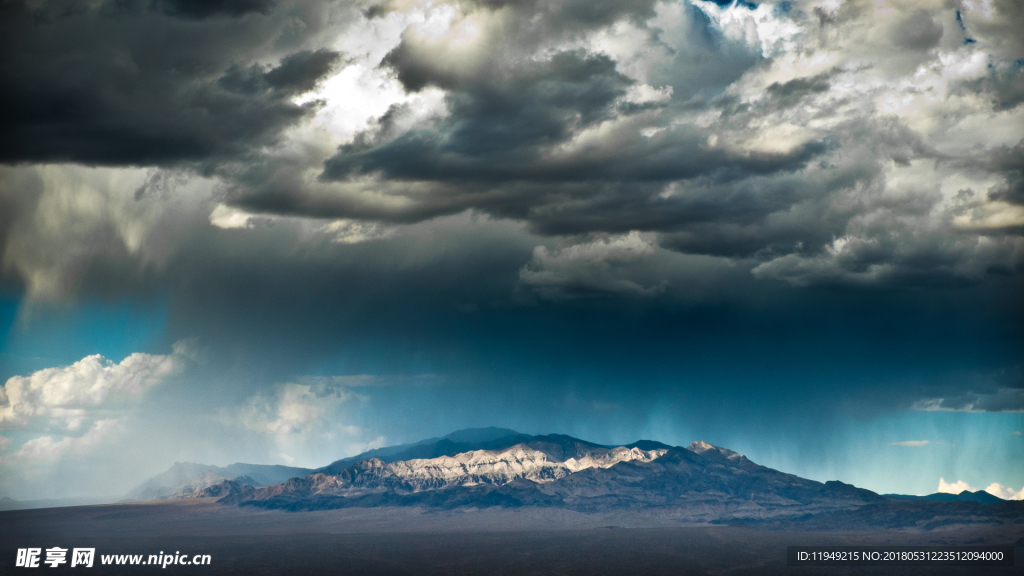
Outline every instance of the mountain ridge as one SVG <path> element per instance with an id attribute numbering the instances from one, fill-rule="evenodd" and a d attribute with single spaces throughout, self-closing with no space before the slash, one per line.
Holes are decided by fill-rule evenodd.
<path id="1" fill-rule="evenodd" d="M 763 466 L 734 451 L 698 440 L 683 448 L 645 439 L 621 446 L 602 445 L 563 434 L 527 435 L 503 428 L 468 429 L 414 443 L 371 450 L 274 484 L 259 486 L 254 478 L 239 476 L 197 488 L 176 497 L 209 497 L 221 504 L 298 512 L 341 508 L 416 507 L 429 510 L 468 510 L 490 508 L 557 508 L 582 513 L 649 513 L 684 524 L 738 524 L 775 527 L 809 526 L 824 530 L 831 526 L 861 529 L 879 526 L 929 530 L 968 524 L 1015 523 L 1024 517 L 1024 502 L 980 503 L 978 494 L 944 495 L 936 499 L 883 495 L 835 480 L 819 482 Z"/>
<path id="2" fill-rule="evenodd" d="M 502 465 L 527 455 L 563 465 L 553 467 L 563 472 L 546 475 L 512 474 L 483 481 L 467 471 L 463 481 L 416 485 L 395 480 L 403 466 L 419 470 L 453 457 L 392 463 L 376 459 L 363 460 L 336 474 L 316 473 L 275 486 L 227 494 L 221 503 L 296 511 L 347 507 L 418 506 L 447 509 L 493 507 L 560 507 L 587 513 L 615 509 L 668 509 L 690 521 L 709 522 L 725 519 L 763 519 L 849 509 L 886 500 L 876 493 L 836 481 L 822 483 L 764 467 L 731 450 L 698 440 L 685 449 L 648 441 L 635 442 L 633 446 L 608 447 L 564 435 L 539 435 L 505 450 L 462 453 L 462 461 L 491 456 Z M 640 445 L 654 449 L 646 452 Z"/>
<path id="3" fill-rule="evenodd" d="M 314 471 L 331 474 L 335 474 L 358 462 L 372 458 L 377 458 L 385 462 L 391 462 L 421 458 L 431 458 L 443 456 L 451 456 L 474 449 L 497 449 L 509 447 L 521 441 L 531 439 L 533 436 L 502 428 L 488 427 L 457 430 L 447 435 L 395 446 L 369 450 L 362 453 L 335 461 Z"/>
<path id="4" fill-rule="evenodd" d="M 986 504 L 1005 502 L 1005 500 L 982 490 L 974 491 L 964 490 L 957 494 L 945 493 L 940 492 L 927 495 L 916 495 L 884 494 L 883 496 L 894 499 L 921 500 L 950 502 L 959 501 L 968 501 Z"/>
<path id="5" fill-rule="evenodd" d="M 453 456 L 474 450 L 499 450 L 536 439 L 536 443 L 545 445 L 542 451 L 556 457 L 562 451 L 583 452 L 582 445 L 597 448 L 613 448 L 557 434 L 537 435 L 524 434 L 507 428 L 483 427 L 457 430 L 447 435 L 399 445 L 368 450 L 356 455 L 337 460 L 325 466 L 313 469 L 284 466 L 237 463 L 222 467 L 212 465 L 184 462 L 176 462 L 166 471 L 145 481 L 127 493 L 121 501 L 139 501 L 195 497 L 200 497 L 203 491 L 226 481 L 249 485 L 255 488 L 282 483 L 293 477 L 304 477 L 312 473 L 337 474 L 359 462 L 375 458 L 387 463 L 417 459 Z M 648 440 L 641 440 L 625 446 L 629 448 L 640 447 L 644 450 L 666 449 L 668 445 Z M 580 444 L 570 446 L 574 441 Z"/>

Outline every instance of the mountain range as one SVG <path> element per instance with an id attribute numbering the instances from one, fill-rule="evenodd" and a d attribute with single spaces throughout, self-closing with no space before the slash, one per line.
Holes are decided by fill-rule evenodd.
<path id="1" fill-rule="evenodd" d="M 304 476 L 314 471 L 310 469 L 275 465 L 260 465 L 237 463 L 223 467 L 202 464 L 177 462 L 166 471 L 150 479 L 133 489 L 125 496 L 124 501 L 147 501 L 182 498 L 195 496 L 204 489 L 229 481 L 255 487 L 272 485 L 287 481 L 290 478 Z"/>
<path id="2" fill-rule="evenodd" d="M 407 506 L 440 509 L 533 507 L 566 509 L 584 513 L 626 511 L 658 514 L 688 523 L 788 523 L 857 518 L 858 525 L 893 524 L 904 527 L 965 523 L 1018 522 L 1024 515 L 1024 502 L 1005 502 L 988 494 L 935 495 L 924 497 L 879 494 L 837 481 L 818 482 L 762 466 L 735 452 L 699 440 L 684 448 L 646 440 L 620 446 L 606 446 L 560 434 L 528 435 L 504 428 L 460 430 L 447 436 L 370 451 L 314 469 L 238 464 L 222 468 L 180 463 L 132 491 L 132 500 L 155 494 L 159 498 L 216 497 L 221 504 L 298 511 L 354 507 Z"/>
<path id="3" fill-rule="evenodd" d="M 946 493 L 935 493 L 928 495 L 919 495 L 915 496 L 909 495 L 887 494 L 885 496 L 890 498 L 950 502 L 958 501 L 988 503 L 995 503 L 1004 501 L 1003 499 L 982 490 L 974 491 L 964 490 L 958 494 Z"/>

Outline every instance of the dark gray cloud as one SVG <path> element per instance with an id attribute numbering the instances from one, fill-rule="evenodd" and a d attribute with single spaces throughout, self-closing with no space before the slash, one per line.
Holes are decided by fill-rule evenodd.
<path id="1" fill-rule="evenodd" d="M 1017 388 L 1003 388 L 994 392 L 982 393 L 971 391 L 957 391 L 952 396 L 922 400 L 915 404 L 916 409 L 924 410 L 964 411 L 975 412 L 1024 412 L 1024 390 Z"/>
<path id="2" fill-rule="evenodd" d="M 914 403 L 916 409 L 927 410 L 990 412 L 1024 412 L 1024 376 L 1020 365 L 1014 365 L 993 373 L 966 373 L 951 375 L 930 386 L 930 394 Z"/>
<path id="3" fill-rule="evenodd" d="M 1006 65 L 998 67 L 993 67 L 989 76 L 980 80 L 964 83 L 965 92 L 978 91 L 991 94 L 994 101 L 994 109 L 1000 111 L 1014 109 L 1024 101 L 1024 62 L 1017 60 L 1011 65 Z"/>
<path id="4" fill-rule="evenodd" d="M 767 87 L 766 92 L 772 99 L 772 103 L 779 108 L 790 108 L 801 103 L 804 98 L 809 95 L 827 92 L 831 87 L 830 79 L 835 76 L 835 71 L 820 74 L 806 78 L 797 78 L 783 82 L 775 82 Z"/>
<path id="5" fill-rule="evenodd" d="M 249 13 L 268 14 L 277 3 L 272 0 L 152 0 L 150 4 L 153 8 L 166 14 L 185 18 L 198 19 L 219 16 L 239 17 Z"/>
<path id="6" fill-rule="evenodd" d="M 356 174 L 382 171 L 388 177 L 403 179 L 472 180 L 504 180 L 535 177 L 536 172 L 543 171 L 539 147 L 565 141 L 575 132 L 611 118 L 615 102 L 632 82 L 616 71 L 614 62 L 606 56 L 593 56 L 577 51 L 556 53 L 549 61 L 527 63 L 520 69 L 510 69 L 501 74 L 482 77 L 468 85 L 449 86 L 450 81 L 416 68 L 399 46 L 384 62 L 396 68 L 398 77 L 409 90 L 416 91 L 429 84 L 457 90 L 448 99 L 451 120 L 433 129 L 406 132 L 391 142 L 373 143 L 365 136 L 342 148 L 339 154 L 325 163 L 324 178 L 340 179 Z M 552 177 L 557 178 L 557 167 L 551 167 Z"/>
<path id="7" fill-rule="evenodd" d="M 316 45 L 325 10 L 300 4 L 282 5 L 273 17 L 252 9 L 270 5 L 250 2 L 158 3 L 154 12 L 142 1 L 84 6 L 65 12 L 40 12 L 55 5 L 49 2 L 34 10 L 19 2 L 4 3 L 0 26 L 4 71 L 0 87 L 0 127 L 6 135 L 0 147 L 0 162 L 78 162 L 93 165 L 167 165 L 187 163 L 209 167 L 251 154 L 254 149 L 275 143 L 285 129 L 314 112 L 316 104 L 295 105 L 291 100 L 295 94 L 308 90 L 338 62 L 338 55 L 325 49 L 311 50 L 306 45 Z M 160 11 L 172 6 L 181 14 L 199 16 L 222 14 L 224 18 L 174 19 Z M 309 35 L 295 37 L 291 30 L 300 23 Z"/>
<path id="8" fill-rule="evenodd" d="M 1019 205 L 1024 205 L 1024 138 L 1013 147 L 1003 146 L 993 150 L 988 160 L 994 172 L 1002 175 L 1005 179 L 1002 184 L 989 191 L 989 196 L 994 199 L 1007 201 Z"/>
<path id="9" fill-rule="evenodd" d="M 619 2 L 612 0 L 569 0 L 557 3 L 552 3 L 541 0 L 469 0 L 456 2 L 460 5 L 473 8 L 481 8 L 492 11 L 507 11 L 514 14 L 509 30 L 516 31 L 516 35 L 507 39 L 514 43 L 527 39 L 542 41 L 561 36 L 571 36 L 580 32 L 610 25 L 624 18 L 641 22 L 655 13 L 656 0 L 633 0 L 626 2 Z"/>
<path id="10" fill-rule="evenodd" d="M 387 178 L 475 183 L 504 181 L 512 184 L 542 182 L 606 182 L 669 181 L 724 169 L 737 173 L 759 173 L 798 168 L 822 146 L 810 145 L 788 154 L 733 155 L 700 147 L 706 134 L 681 126 L 651 137 L 619 131 L 608 138 L 615 151 L 583 149 L 551 158 L 551 148 L 571 144 L 573 139 L 605 122 L 679 106 L 700 90 L 714 94 L 728 83 L 693 68 L 694 61 L 708 61 L 712 54 L 730 64 L 715 63 L 716 71 L 726 70 L 730 80 L 757 61 L 748 52 L 709 30 L 707 18 L 697 8 L 686 6 L 686 29 L 694 34 L 677 51 L 662 40 L 663 31 L 643 24 L 639 28 L 653 47 L 666 53 L 669 62 L 657 73 L 677 97 L 671 100 L 635 101 L 625 93 L 638 82 L 619 71 L 619 63 L 605 54 L 580 49 L 551 51 L 560 42 L 571 42 L 576 36 L 595 32 L 623 17 L 639 22 L 654 15 L 651 3 L 524 3 L 481 4 L 489 9 L 504 9 L 501 23 L 474 58 L 483 64 L 460 66 L 446 60 L 443 48 L 410 35 L 385 57 L 381 65 L 392 69 L 407 90 L 415 92 L 431 85 L 446 90 L 447 118 L 395 134 L 391 128 L 397 109 L 381 117 L 377 126 L 359 135 L 325 163 L 323 178 L 337 181 L 353 175 L 380 172 Z M 641 124 L 665 129 L 674 117 L 669 113 Z M 738 66 L 730 62 L 732 51 L 747 56 Z M 552 188 L 553 196 L 565 192 Z"/>
<path id="11" fill-rule="evenodd" d="M 262 167 L 242 178 L 248 187 L 232 198 L 237 205 L 265 212 L 370 218 L 401 223 L 476 208 L 498 216 L 525 219 L 546 235 L 595 231 L 666 230 L 715 216 L 707 210 L 690 211 L 696 202 L 660 199 L 659 195 L 674 179 L 699 179 L 717 182 L 742 181 L 743 177 L 796 171 L 828 148 L 826 141 L 811 141 L 782 152 L 739 152 L 706 147 L 707 131 L 674 123 L 677 114 L 720 107 L 697 94 L 714 94 L 757 60 L 750 52 L 710 30 L 707 17 L 694 7 L 685 6 L 685 28 L 695 33 L 676 48 L 669 46 L 662 30 L 639 27 L 653 47 L 666 53 L 667 64 L 658 64 L 658 73 L 666 83 L 654 96 L 637 97 L 638 82 L 622 73 L 609 55 L 577 49 L 557 50 L 539 58 L 532 53 L 541 38 L 554 43 L 571 33 L 553 31 L 548 19 L 534 18 L 535 9 L 521 6 L 506 14 L 494 41 L 474 57 L 485 64 L 452 65 L 437 46 L 409 36 L 385 57 L 381 64 L 393 70 L 406 89 L 414 93 L 430 86 L 445 89 L 446 116 L 408 128 L 408 107 L 397 105 L 325 162 L 321 180 L 340 182 L 367 176 L 379 177 L 389 184 L 404 181 L 418 184 L 418 193 L 401 207 L 356 208 L 342 196 L 305 194 L 300 186 L 280 184 Z M 574 5 L 545 6 L 535 10 L 555 10 L 550 19 L 567 21 L 569 31 L 591 33 L 608 23 L 606 18 L 582 17 Z M 615 124 L 607 136 L 588 146 L 575 143 L 588 131 Z M 737 111 L 732 99 L 722 98 L 738 125 L 757 115 L 748 108 Z M 649 16 L 649 6 L 621 6 L 634 19 Z M 708 65 L 710 55 L 723 56 L 730 65 Z M 637 129 L 646 126 L 655 131 L 645 135 Z M 723 211 L 746 211 L 738 205 Z M 744 55 L 733 65 L 732 54 Z"/>
<path id="12" fill-rule="evenodd" d="M 1019 2 L 1012 0 L 994 0 L 991 4 L 992 9 L 981 12 L 973 12 L 962 16 L 967 35 L 976 41 L 983 42 L 1001 58 L 1018 59 L 1024 54 L 1024 41 L 1019 34 L 1012 32 L 1024 26 L 1024 9 Z"/>
<path id="13" fill-rule="evenodd" d="M 765 38 L 753 46 L 694 6 L 682 5 L 672 27 L 664 27 L 664 13 L 647 23 L 648 5 L 614 15 L 640 24 L 636 29 L 649 58 L 644 73 L 631 76 L 628 58 L 579 48 L 554 48 L 600 30 L 608 20 L 580 18 L 569 6 L 547 15 L 567 21 L 567 33 L 558 33 L 531 15 L 542 8 L 504 10 L 487 40 L 470 59 L 444 40 L 427 40 L 409 31 L 381 63 L 412 93 L 431 87 L 445 90 L 446 115 L 416 121 L 406 105 L 397 105 L 325 161 L 319 180 L 326 185 L 371 180 L 400 202 L 369 205 L 342 194 L 309 191 L 292 178 L 286 185 L 269 165 L 243 175 L 231 198 L 236 205 L 261 212 L 411 222 L 470 209 L 527 221 L 535 231 L 550 235 L 651 231 L 661 233 L 660 246 L 685 253 L 762 259 L 761 277 L 779 277 L 798 284 L 853 281 L 915 283 L 978 281 L 989 271 L 1014 271 L 1020 267 L 1013 240 L 1000 240 L 1002 247 L 979 254 L 973 247 L 977 234 L 1016 234 L 1013 227 L 1000 229 L 979 212 L 983 228 L 934 220 L 947 201 L 938 191 L 942 177 L 936 173 L 931 183 L 892 193 L 893 168 L 909 169 L 923 161 L 960 165 L 965 159 L 941 150 L 942 145 L 906 120 L 874 111 L 845 87 L 872 68 L 853 63 L 764 83 L 761 93 L 743 91 L 741 78 L 771 77 Z M 905 74 L 933 58 L 954 12 L 915 10 L 902 13 L 900 25 L 885 29 L 891 50 L 858 55 L 879 61 L 886 74 Z M 987 199 L 1012 201 L 1019 180 L 1009 152 L 997 146 L 988 153 L 969 153 L 966 161 L 982 172 L 1001 174 L 1006 183 L 988 192 Z M 951 91 L 971 89 L 990 98 L 989 115 L 1009 108 L 1006 66 L 981 79 L 950 80 Z M 847 7 L 832 16 L 870 36 L 871 13 Z M 825 19 L 815 31 L 825 45 L 848 42 L 830 31 L 835 22 Z M 856 236 L 856 254 L 836 255 L 835 241 Z M 813 129 L 785 144 L 788 129 L 830 123 L 828 131 Z M 787 26 L 784 14 L 773 26 Z M 808 25 L 795 10 L 794 21 Z"/>
<path id="14" fill-rule="evenodd" d="M 234 218 L 241 223 L 296 217 L 338 227 L 405 225 L 469 211 L 525 222 L 533 233 L 586 244 L 599 236 L 646 232 L 654 249 L 746 262 L 756 278 L 804 286 L 821 283 L 954 285 L 1021 270 L 1020 227 L 1022 145 L 1017 141 L 954 146 L 953 130 L 976 130 L 960 138 L 984 138 L 985 132 L 964 126 L 998 125 L 998 114 L 1014 115 L 1015 66 L 954 39 L 952 26 L 978 26 L 978 40 L 1004 49 L 1007 31 L 992 15 L 949 8 L 898 10 L 892 25 L 876 26 L 879 17 L 867 3 L 849 3 L 813 19 L 801 4 L 767 12 L 753 5 L 549 2 L 454 3 L 448 13 L 402 4 L 381 4 L 369 20 L 355 5 L 334 12 L 313 2 L 154 3 L 140 2 L 97 5 L 5 5 L 6 105 L 0 161 L 175 166 L 219 178 L 211 198 L 241 210 Z M 435 91 L 442 108 L 426 114 L 405 97 L 338 145 L 324 134 L 315 99 L 295 100 L 342 66 L 389 72 L 407 96 Z M 355 42 L 356 52 L 344 57 L 333 48 L 353 21 L 397 42 L 385 51 Z M 894 80 L 923 69 L 959 103 L 956 115 L 927 102 L 924 88 Z M 170 198 L 164 171 L 138 187 L 136 198 Z M 591 285 L 661 287 L 656 277 L 639 282 L 618 272 Z M 549 277 L 572 284 L 573 265 Z M 921 102 L 892 113 L 889 108 L 910 98 Z M 344 101 L 345 93 L 318 96 Z M 1016 9 L 996 3 L 996 12 Z"/>
<path id="15" fill-rule="evenodd" d="M 944 33 L 943 27 L 933 19 L 932 15 L 927 10 L 918 10 L 904 16 L 892 30 L 894 44 L 903 48 L 913 50 L 927 50 L 937 46 Z"/>

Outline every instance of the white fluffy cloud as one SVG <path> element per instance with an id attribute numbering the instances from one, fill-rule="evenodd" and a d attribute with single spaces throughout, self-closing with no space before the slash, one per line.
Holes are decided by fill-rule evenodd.
<path id="1" fill-rule="evenodd" d="M 136 395 L 172 373 L 180 359 L 175 357 L 183 348 L 178 347 L 173 355 L 132 354 L 117 364 L 98 354 L 88 356 L 70 366 L 47 368 L 26 376 L 12 376 L 0 390 L 0 427 L 7 428 L 23 426 L 36 417 L 50 418 L 61 423 L 67 430 L 77 430 L 90 413 L 115 397 L 125 395 Z"/>
<path id="2" fill-rule="evenodd" d="M 984 489 L 987 492 L 1005 500 L 1024 500 L 1024 486 L 1019 490 L 1015 490 L 1011 487 L 1005 486 L 999 483 L 993 483 Z"/>
<path id="3" fill-rule="evenodd" d="M 783 51 L 791 51 L 797 47 L 793 39 L 802 32 L 801 28 L 792 18 L 782 17 L 774 4 L 762 4 L 753 9 L 740 2 L 734 2 L 724 7 L 714 2 L 702 0 L 693 0 L 693 4 L 703 11 L 727 39 L 743 43 L 758 51 L 767 58 Z"/>
<path id="4" fill-rule="evenodd" d="M 991 483 L 984 491 L 997 497 L 1007 500 L 1024 500 L 1024 486 L 1019 491 L 999 483 Z M 971 486 L 965 481 L 947 482 L 940 477 L 937 491 L 939 493 L 958 494 L 964 491 L 977 492 L 979 488 Z"/>
<path id="5" fill-rule="evenodd" d="M 211 225 L 224 229 L 244 229 L 254 227 L 253 221 L 254 215 L 224 204 L 218 204 L 210 214 L 209 218 Z"/>
<path id="6" fill-rule="evenodd" d="M 101 444 L 111 436 L 122 429 L 117 419 L 103 419 L 95 422 L 90 430 L 79 437 L 67 436 L 56 440 L 51 436 L 38 437 L 28 441 L 14 454 L 15 458 L 30 460 L 52 460 L 68 453 L 77 454 L 85 452 Z"/>
<path id="7" fill-rule="evenodd" d="M 936 492 L 941 493 L 958 494 L 964 491 L 975 492 L 979 490 L 978 488 L 970 486 L 968 483 L 962 480 L 950 483 L 945 481 L 944 478 L 940 478 Z"/>
<path id="8" fill-rule="evenodd" d="M 896 446 L 913 447 L 917 447 L 926 445 L 930 443 L 929 441 L 925 440 L 919 440 L 915 441 L 906 441 L 894 442 L 890 444 Z"/>

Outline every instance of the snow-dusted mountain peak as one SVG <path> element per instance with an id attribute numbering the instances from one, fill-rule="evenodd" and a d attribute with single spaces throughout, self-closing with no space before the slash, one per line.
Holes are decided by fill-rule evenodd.
<path id="1" fill-rule="evenodd" d="M 256 497 L 271 497 L 281 492 L 304 492 L 312 496 L 354 496 L 386 492 L 405 494 L 463 486 L 492 485 L 498 486 L 521 480 L 543 483 L 551 482 L 583 470 L 593 468 L 609 468 L 619 463 L 628 461 L 649 462 L 665 454 L 667 449 L 644 450 L 637 447 L 622 447 L 608 448 L 595 445 L 586 451 L 577 451 L 576 456 L 560 460 L 550 454 L 527 443 L 520 443 L 507 448 L 496 450 L 473 450 L 451 456 L 405 460 L 387 463 L 375 458 L 361 461 L 337 474 L 315 473 L 282 486 L 268 488 Z"/>
<path id="2" fill-rule="evenodd" d="M 719 447 L 704 441 L 694 441 L 686 448 L 691 451 L 698 454 L 715 453 L 719 454 L 731 460 L 746 460 L 745 456 L 728 449 Z"/>
<path id="3" fill-rule="evenodd" d="M 646 450 L 621 447 L 594 450 L 579 457 L 572 457 L 562 460 L 551 457 L 548 453 L 525 444 L 518 444 L 503 450 L 475 450 L 452 456 L 445 456 L 429 459 L 417 459 L 392 463 L 393 470 L 402 477 L 435 478 L 479 477 L 484 483 L 503 484 L 519 478 L 524 478 L 540 482 L 553 480 L 584 469 L 597 467 L 606 468 L 623 461 L 650 461 L 664 454 L 666 450 Z"/>
<path id="4" fill-rule="evenodd" d="M 524 444 L 518 444 L 503 450 L 475 450 L 452 456 L 402 461 L 380 465 L 380 473 L 404 481 L 413 492 L 426 489 L 444 488 L 452 485 L 505 484 L 518 479 L 524 479 L 536 482 L 549 482 L 588 468 L 607 468 L 623 461 L 651 461 L 664 454 L 665 450 L 645 450 L 621 447 L 606 449 L 596 449 L 578 458 L 572 457 L 562 461 L 552 457 L 546 452 Z"/>

